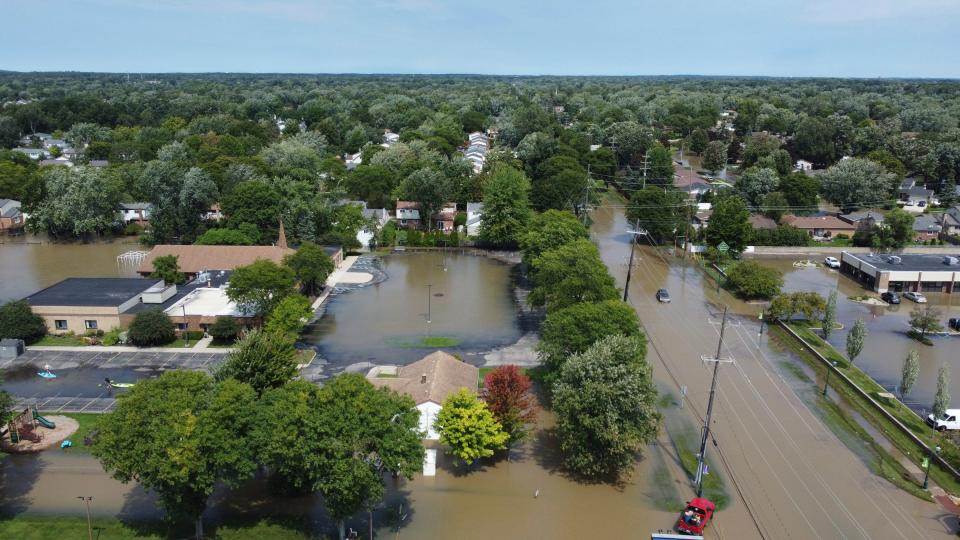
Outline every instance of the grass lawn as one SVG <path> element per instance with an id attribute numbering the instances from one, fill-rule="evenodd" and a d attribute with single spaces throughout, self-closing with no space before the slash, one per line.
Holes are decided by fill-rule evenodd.
<path id="1" fill-rule="evenodd" d="M 47 335 L 31 345 L 42 346 L 68 346 L 72 347 L 77 346 L 85 346 L 86 344 L 81 337 L 73 335 Z"/>
<path id="2" fill-rule="evenodd" d="M 412 341 L 397 340 L 392 342 L 391 344 L 400 348 L 439 348 L 454 347 L 460 344 L 460 340 L 455 338 L 440 336 L 425 336 Z"/>
<path id="3" fill-rule="evenodd" d="M 181 338 L 177 338 L 176 340 L 168 344 L 163 345 L 160 347 L 167 348 L 191 348 L 196 345 L 198 340 L 191 339 L 189 342 Z"/>
<path id="4" fill-rule="evenodd" d="M 931 446 L 943 443 L 935 438 L 935 434 L 918 415 L 897 399 L 881 397 L 889 392 L 855 365 L 851 364 L 837 351 L 803 326 L 791 324 L 791 328 L 829 360 L 837 362 L 837 367 L 860 388 L 921 440 Z M 922 449 L 858 393 L 851 388 L 838 377 L 830 379 L 831 387 L 855 407 L 861 415 L 883 434 L 905 455 L 919 465 L 925 453 Z M 824 370 L 825 366 L 778 326 L 771 326 L 771 333 L 776 335 L 789 347 L 816 370 Z M 949 472 L 935 466 L 930 469 L 930 477 L 939 485 L 952 494 L 960 493 L 960 482 Z"/>
<path id="5" fill-rule="evenodd" d="M 83 539 L 87 538 L 87 523 L 84 517 L 60 517 L 23 514 L 10 519 L 0 519 L 0 538 L 42 540 Z M 191 526 L 172 527 L 162 522 L 125 522 L 112 518 L 93 518 L 92 525 L 94 538 L 102 540 L 160 540 L 170 538 L 191 538 L 193 531 Z M 223 540 L 256 540 L 268 538 L 272 540 L 306 540 L 314 537 L 293 526 L 261 522 L 246 526 L 224 525 L 218 527 L 205 523 L 205 530 L 207 537 Z"/>
<path id="6" fill-rule="evenodd" d="M 815 245 L 823 247 L 847 247 L 852 246 L 852 238 L 843 238 L 833 237 L 830 241 L 820 242 L 816 242 Z"/>
<path id="7" fill-rule="evenodd" d="M 78 431 L 68 438 L 74 444 L 71 448 L 65 451 L 70 452 L 89 453 L 90 449 L 84 442 L 85 437 L 91 432 L 96 430 L 99 423 L 103 416 L 102 414 L 76 413 L 62 413 L 59 415 L 68 417 L 78 421 L 79 427 Z"/>

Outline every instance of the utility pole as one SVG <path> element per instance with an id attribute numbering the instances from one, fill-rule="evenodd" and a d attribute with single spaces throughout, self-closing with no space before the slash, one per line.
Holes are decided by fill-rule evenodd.
<path id="1" fill-rule="evenodd" d="M 647 151 L 644 156 L 644 160 L 642 168 L 643 174 L 643 184 L 642 188 L 645 188 L 646 181 L 647 177 L 647 173 L 649 169 L 649 151 Z"/>
<path id="2" fill-rule="evenodd" d="M 727 317 L 727 308 L 725 305 L 723 316 L 719 340 L 716 354 L 714 358 L 702 357 L 703 363 L 713 363 L 713 372 L 707 411 L 704 424 L 700 449 L 698 456 L 698 467 L 696 472 L 697 496 L 701 498 L 703 490 L 703 474 L 705 459 L 706 444 L 709 438 L 711 420 L 716 391 L 717 378 L 720 365 L 735 362 L 732 358 L 724 359 L 720 357 L 722 350 L 723 340 Z"/>
<path id="3" fill-rule="evenodd" d="M 432 304 L 431 306 L 432 294 L 432 284 L 425 285 L 428 289 L 428 302 L 427 325 L 431 324 L 431 310 Z"/>
<path id="4" fill-rule="evenodd" d="M 690 245 L 690 232 L 692 217 L 692 205 L 687 205 L 686 228 L 686 233 L 684 238 L 683 257 L 684 261 L 686 259 L 688 248 L 689 243 Z"/>
<path id="5" fill-rule="evenodd" d="M 628 293 L 634 259 L 635 246 L 636 240 L 636 235 L 639 234 L 639 224 L 638 220 L 635 220 L 634 227 L 634 231 L 631 231 L 630 244 L 630 254 L 628 266 L 628 270 L 623 296 L 623 301 L 627 302 Z"/>
<path id="6" fill-rule="evenodd" d="M 89 540 L 93 540 L 91 519 L 90 510 L 90 502 L 94 497 L 89 497 L 77 496 L 76 498 L 80 500 L 85 502 L 86 508 L 86 513 L 88 529 L 88 536 Z"/>

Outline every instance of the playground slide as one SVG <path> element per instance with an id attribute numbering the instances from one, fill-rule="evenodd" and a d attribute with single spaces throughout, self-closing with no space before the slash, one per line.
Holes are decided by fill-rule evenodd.
<path id="1" fill-rule="evenodd" d="M 33 415 L 34 419 L 42 426 L 49 429 L 55 429 L 56 426 L 54 422 L 51 421 L 40 415 L 34 410 Z"/>

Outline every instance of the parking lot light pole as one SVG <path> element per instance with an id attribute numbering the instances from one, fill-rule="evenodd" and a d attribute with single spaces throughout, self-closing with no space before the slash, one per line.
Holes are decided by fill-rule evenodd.
<path id="1" fill-rule="evenodd" d="M 828 388 L 830 377 L 832 370 L 830 367 L 828 367 L 823 391 L 822 394 L 825 398 L 827 395 Z M 836 368 L 838 364 L 835 360 L 831 363 L 833 368 Z"/>

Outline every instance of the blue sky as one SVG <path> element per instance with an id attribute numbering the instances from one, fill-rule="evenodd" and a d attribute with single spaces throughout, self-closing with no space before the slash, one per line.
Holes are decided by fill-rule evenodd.
<path id="1" fill-rule="evenodd" d="M 588 0 L 103 0 L 47 0 L 42 4 L 2 0 L 5 23 L 0 39 L 0 69 L 29 71 L 188 72 L 207 71 L 329 73 L 435 73 L 633 75 L 675 74 L 879 77 L 960 77 L 960 0 Z"/>

